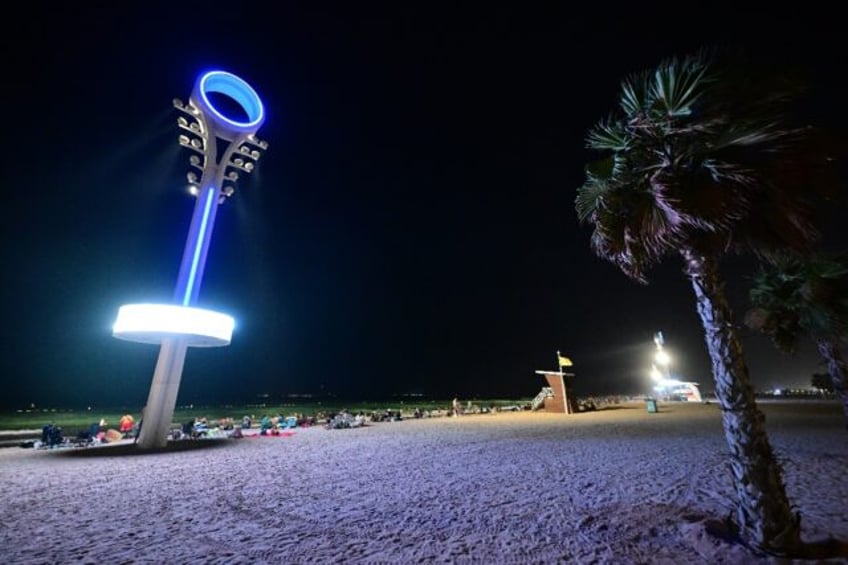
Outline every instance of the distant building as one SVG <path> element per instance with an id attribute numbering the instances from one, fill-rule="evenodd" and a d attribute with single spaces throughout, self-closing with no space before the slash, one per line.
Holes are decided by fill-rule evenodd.
<path id="1" fill-rule="evenodd" d="M 672 380 L 667 380 L 660 386 L 656 387 L 656 390 L 671 400 L 676 400 L 692 402 L 702 402 L 702 397 L 700 392 L 698 383 L 692 382 L 687 382 Z"/>

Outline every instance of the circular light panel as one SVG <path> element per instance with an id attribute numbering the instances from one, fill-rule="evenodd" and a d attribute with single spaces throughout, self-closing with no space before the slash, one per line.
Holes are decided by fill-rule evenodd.
<path id="1" fill-rule="evenodd" d="M 164 304 L 128 304 L 120 307 L 117 318 L 113 326 L 113 337 L 135 342 L 158 344 L 169 338 L 185 338 L 190 347 L 212 347 L 230 345 L 234 324 L 233 318 L 225 314 L 198 308 Z"/>

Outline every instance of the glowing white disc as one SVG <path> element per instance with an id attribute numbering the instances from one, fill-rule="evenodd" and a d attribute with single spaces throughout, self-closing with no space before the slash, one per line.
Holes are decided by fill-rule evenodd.
<path id="1" fill-rule="evenodd" d="M 227 315 L 209 310 L 168 304 L 128 304 L 120 307 L 113 329 L 113 337 L 135 342 L 158 344 L 164 339 L 173 338 L 185 338 L 189 347 L 213 347 L 230 345 L 235 320 Z"/>

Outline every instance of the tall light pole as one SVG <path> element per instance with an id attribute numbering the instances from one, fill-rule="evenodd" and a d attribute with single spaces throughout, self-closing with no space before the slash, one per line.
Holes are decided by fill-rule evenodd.
<path id="1" fill-rule="evenodd" d="M 113 335 L 118 338 L 139 342 L 160 344 L 160 350 L 144 412 L 138 444 L 141 449 L 164 447 L 167 443 L 187 348 L 222 346 L 230 344 L 234 323 L 233 319 L 227 315 L 195 307 L 200 289 L 218 206 L 234 193 L 239 172 L 250 173 L 268 144 L 255 136 L 265 119 L 264 106 L 253 88 L 242 79 L 230 73 L 216 70 L 198 76 L 188 104 L 174 98 L 174 107 L 182 113 L 177 120 L 181 132 L 178 138 L 181 145 L 192 151 L 189 161 L 191 168 L 187 175 L 192 194 L 197 197 L 183 255 L 172 304 L 134 304 L 121 306 L 113 329 Z M 239 105 L 247 120 L 229 117 L 214 105 L 212 96 L 226 96 Z"/>
<path id="2" fill-rule="evenodd" d="M 652 365 L 652 378 L 659 382 L 659 386 L 663 388 L 667 387 L 670 380 L 670 357 L 663 348 L 664 344 L 664 338 L 662 332 L 658 331 L 654 336 L 654 342 L 656 346 L 656 351 L 654 357 L 656 363 Z M 663 369 L 661 370 L 657 368 L 657 363 Z"/>
<path id="3" fill-rule="evenodd" d="M 670 378 L 670 372 L 669 368 L 670 362 L 670 358 L 664 349 L 664 339 L 661 331 L 655 334 L 654 341 L 657 349 L 655 355 L 655 359 L 658 364 L 664 368 L 663 374 L 665 378 Z"/>

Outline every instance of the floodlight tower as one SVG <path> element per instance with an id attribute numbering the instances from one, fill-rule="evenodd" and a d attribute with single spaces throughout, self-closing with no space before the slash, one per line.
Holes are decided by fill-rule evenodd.
<path id="1" fill-rule="evenodd" d="M 670 370 L 669 366 L 671 361 L 670 357 L 664 349 L 664 338 L 662 332 L 660 331 L 654 335 L 654 341 L 657 348 L 655 356 L 655 360 L 664 368 L 664 372 L 663 376 L 666 380 L 670 380 Z"/>
<path id="2" fill-rule="evenodd" d="M 654 334 L 654 342 L 656 346 L 656 352 L 654 357 L 655 361 L 651 366 L 651 377 L 657 384 L 653 389 L 665 395 L 667 394 L 667 389 L 671 383 L 670 368 L 669 368 L 671 360 L 669 356 L 664 349 L 664 338 L 662 332 L 659 331 Z M 660 370 L 656 365 L 660 366 L 664 369 Z"/>
<path id="3" fill-rule="evenodd" d="M 265 118 L 264 107 L 254 89 L 242 79 L 230 73 L 217 70 L 204 73 L 197 78 L 188 104 L 174 98 L 174 107 L 182 113 L 176 120 L 181 132 L 178 138 L 180 145 L 192 151 L 189 161 L 191 169 L 187 174 L 191 193 L 197 198 L 186 242 L 174 295 L 174 304 L 131 304 L 120 307 L 113 329 L 114 337 L 139 342 L 160 344 L 160 351 L 145 409 L 138 444 L 142 448 L 164 447 L 167 443 L 187 348 L 230 345 L 234 323 L 233 319 L 227 315 L 195 307 L 205 267 L 218 206 L 234 193 L 239 172 L 250 173 L 268 144 L 255 136 Z M 247 119 L 233 119 L 217 108 L 209 96 L 213 94 L 226 96 L 240 106 Z"/>

